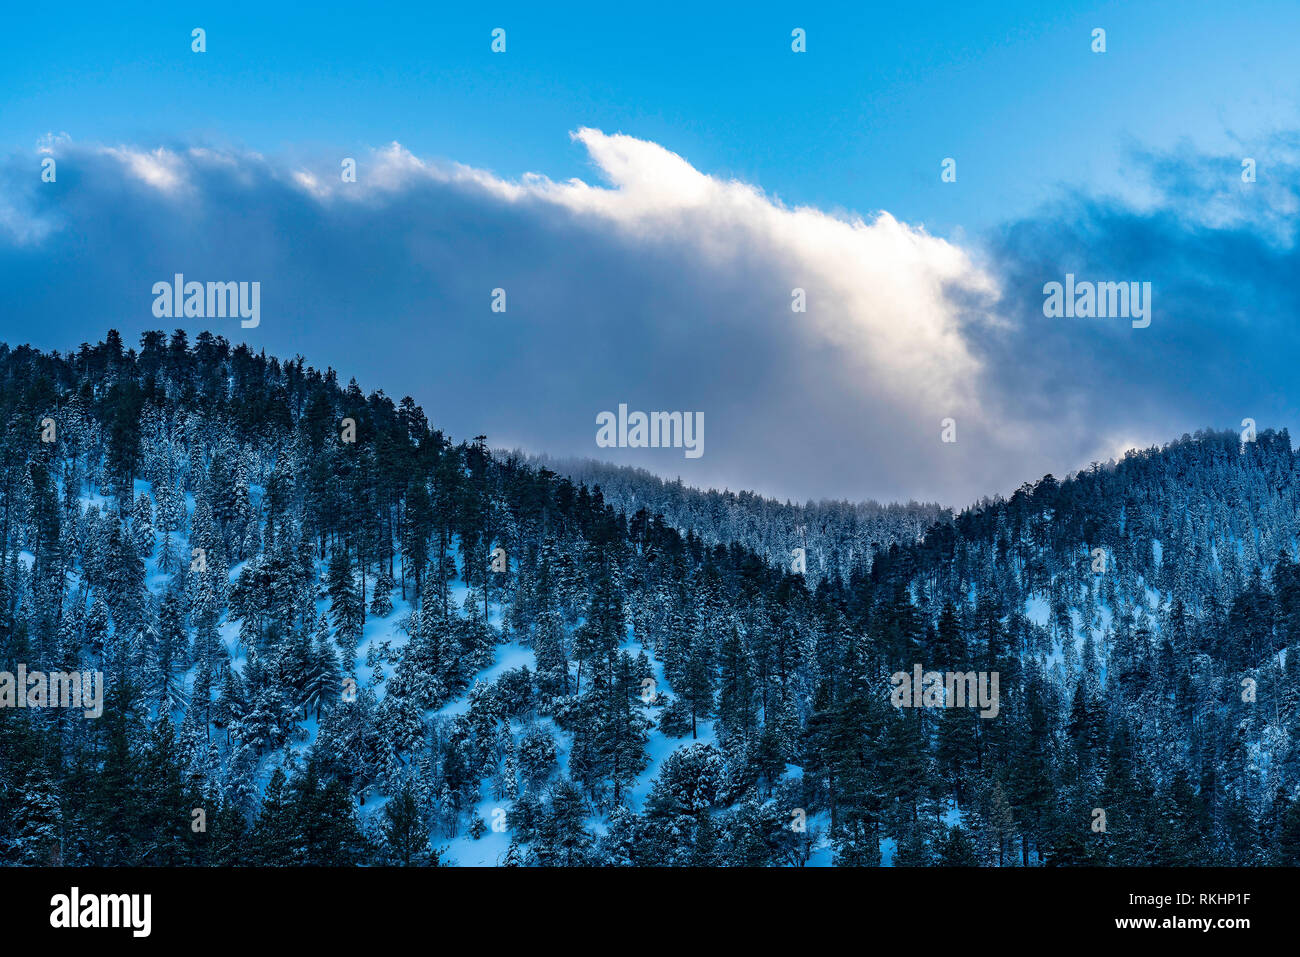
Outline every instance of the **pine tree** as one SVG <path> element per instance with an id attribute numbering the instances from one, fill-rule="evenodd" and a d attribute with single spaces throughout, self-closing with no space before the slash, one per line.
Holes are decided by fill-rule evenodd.
<path id="1" fill-rule="evenodd" d="M 355 669 L 355 655 L 364 622 L 364 609 L 357 586 L 348 552 L 344 547 L 334 550 L 329 562 L 327 587 L 330 603 L 330 613 L 335 629 L 335 639 L 342 655 L 342 667 L 345 672 L 350 673 Z"/>
<path id="2" fill-rule="evenodd" d="M 296 862 L 298 850 L 294 821 L 294 809 L 286 777 L 278 767 L 273 773 L 266 787 L 260 810 L 251 831 L 251 842 L 256 854 L 257 863 L 264 866 L 285 866 Z"/>
<path id="3" fill-rule="evenodd" d="M 381 828 L 388 862 L 400 866 L 421 866 L 429 862 L 429 838 L 424 828 L 415 795 L 409 785 L 393 795 L 384 807 Z"/>

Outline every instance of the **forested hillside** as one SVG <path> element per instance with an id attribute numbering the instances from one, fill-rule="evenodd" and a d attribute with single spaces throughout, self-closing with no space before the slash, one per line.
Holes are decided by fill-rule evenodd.
<path id="1" fill-rule="evenodd" d="M 438 431 L 420 408 L 305 365 L 256 354 L 211 335 L 148 333 L 134 349 L 115 334 L 65 355 L 0 345 L 0 671 L 103 671 L 106 693 L 99 718 L 71 708 L 0 706 L 0 862 L 33 864 L 974 865 L 1300 863 L 1300 690 L 1297 460 L 1286 433 L 1202 433 L 1060 481 L 1049 477 L 886 544 L 871 562 L 808 550 L 809 577 L 790 570 L 786 542 L 723 541 L 725 522 L 699 532 L 646 510 L 619 511 L 597 489 Z M 999 674 L 997 717 L 969 708 L 894 707 L 890 675 L 917 667 Z"/>
<path id="2" fill-rule="evenodd" d="M 826 574 L 846 578 L 858 569 L 869 569 L 873 552 L 891 545 L 915 543 L 937 521 L 951 519 L 950 510 L 929 503 L 881 504 L 874 502 L 821 501 L 802 504 L 781 502 L 746 491 L 697 490 L 679 480 L 666 481 L 642 469 L 617 466 L 592 459 L 553 458 L 543 455 L 528 457 L 528 463 L 551 469 L 579 483 L 601 487 L 606 502 L 630 515 L 643 508 L 681 532 L 692 531 L 709 545 L 740 542 L 772 562 L 788 562 L 792 547 L 801 547 L 814 559 L 807 563 L 806 579 L 815 585 Z"/>

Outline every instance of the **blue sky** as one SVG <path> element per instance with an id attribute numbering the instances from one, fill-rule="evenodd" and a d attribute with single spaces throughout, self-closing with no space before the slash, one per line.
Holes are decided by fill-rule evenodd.
<path id="1" fill-rule="evenodd" d="M 0 43 L 0 339 L 65 350 L 117 326 L 129 342 L 149 328 L 202 327 L 284 356 L 298 353 L 396 397 L 409 392 L 457 437 L 486 432 L 494 443 L 627 462 L 695 482 L 792 497 L 929 498 L 957 505 L 1203 427 L 1296 426 L 1292 371 L 1300 360 L 1296 233 L 1300 197 L 1299 4 L 1025 4 L 749 5 L 726 14 L 695 5 L 550 9 L 505 3 L 466 13 L 380 3 L 285 10 L 250 4 L 114 9 L 75 3 L 10 11 Z M 701 459 L 594 446 L 594 416 L 625 401 L 631 408 L 704 411 L 707 449 Z M 1102 280 L 1150 281 L 1156 291 L 1153 325 L 1044 318 L 1042 287 L 1070 272 Z M 263 290 L 263 324 L 154 318 L 150 288 L 179 271 L 196 280 L 259 280 Z M 487 311 L 491 289 L 510 291 L 508 315 Z M 342 156 L 358 158 L 358 183 L 338 182 Z M 959 442 L 939 444 L 941 418 L 957 420 Z M 1258 182 L 1241 183 L 1241 158 L 1257 160 Z M 792 288 L 806 289 L 808 313 L 791 314 Z M 207 53 L 190 52 L 191 28 L 206 29 Z M 40 181 L 42 158 L 58 160 L 57 182 Z M 957 182 L 940 182 L 943 158 L 957 159 Z M 489 50 L 494 27 L 507 30 L 507 52 Z M 806 30 L 807 53 L 790 51 L 793 28 Z M 1090 50 L 1095 27 L 1106 29 L 1106 53 Z"/>

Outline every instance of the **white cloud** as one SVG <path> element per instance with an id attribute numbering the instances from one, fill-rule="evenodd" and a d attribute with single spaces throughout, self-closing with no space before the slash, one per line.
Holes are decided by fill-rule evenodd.
<path id="1" fill-rule="evenodd" d="M 184 182 L 185 162 L 183 158 L 163 147 L 150 151 L 144 151 L 128 147 L 104 148 L 103 153 L 118 161 L 136 179 L 164 193 L 172 193 L 179 189 Z"/>
<path id="2" fill-rule="evenodd" d="M 1163 256 L 1174 282 L 1153 264 L 1142 268 L 1160 288 L 1160 317 L 1201 312 L 1206 290 L 1232 287 L 1242 264 L 1170 219 L 1107 207 L 1108 220 L 1087 207 L 1008 227 L 1016 242 L 976 250 L 880 212 L 863 216 L 788 205 L 755 185 L 708 174 L 660 144 L 586 128 L 572 134 L 591 158 L 595 176 L 559 182 L 537 172 L 511 180 L 482 169 L 417 156 L 396 143 L 358 156 L 357 183 L 342 183 L 338 155 L 302 162 L 232 150 L 100 148 L 60 142 L 56 151 L 69 188 L 41 188 L 29 154 L 0 169 L 0 276 L 13 304 L 0 338 L 66 349 L 116 326 L 129 342 L 158 324 L 151 311 L 151 284 L 178 271 L 200 279 L 251 279 L 262 283 L 262 324 L 253 332 L 206 321 L 192 324 L 282 356 L 299 354 L 390 395 L 412 394 L 446 431 L 563 455 L 602 455 L 688 481 L 795 497 L 938 499 L 955 506 L 1114 454 L 1122 440 L 1168 437 L 1216 422 L 1221 408 L 1250 407 L 1268 425 L 1268 397 L 1205 387 L 1223 377 L 1217 328 L 1157 318 L 1151 330 L 1043 321 L 1041 283 L 1093 250 L 1102 275 L 1129 275 L 1127 260 L 1107 268 L 1104 256 L 1139 249 Z M 594 416 L 623 402 L 640 409 L 702 411 L 706 422 L 706 455 L 693 461 L 658 450 L 597 450 Z M 1286 314 L 1290 285 L 1269 286 L 1273 250 L 1241 246 L 1229 235 L 1226 250 L 1247 249 L 1261 315 Z M 1243 325 L 1222 296 L 1215 311 L 1230 328 L 1281 334 L 1268 324 Z M 489 311 L 491 289 L 508 289 L 509 312 Z M 942 419 L 957 420 L 957 443 L 940 442 Z M 791 312 L 791 290 L 806 290 L 807 312 Z M 121 190 L 122 171 L 145 189 Z M 1245 386 L 1265 390 L 1269 377 L 1256 375 Z"/>
<path id="3" fill-rule="evenodd" d="M 993 277 L 975 265 L 965 250 L 881 211 L 871 220 L 841 218 L 811 207 L 790 208 L 750 184 L 708 176 L 662 145 L 584 127 L 571 135 L 584 146 L 609 187 L 573 180 L 558 183 L 536 173 L 511 183 L 483 170 L 425 162 L 395 143 L 374 155 L 375 163 L 367 178 L 380 191 L 401 191 L 422 177 L 475 189 L 508 203 L 535 202 L 563 211 L 597 230 L 612 229 L 631 242 L 684 249 L 722 277 L 751 269 L 757 259 L 769 275 L 786 277 L 785 292 L 773 294 L 770 312 L 781 315 L 790 335 L 833 347 L 863 394 L 932 409 L 960 409 L 971 421 L 982 415 L 975 388 L 981 366 L 964 339 L 962 303 L 973 297 L 987 304 L 999 294 Z M 808 305 L 806 314 L 791 313 L 790 289 L 805 289 Z M 726 308 L 725 303 L 700 302 L 700 322 L 712 322 L 711 310 Z M 340 183 L 332 189 L 335 194 L 350 188 Z M 313 179 L 309 188 L 317 195 L 319 182 Z"/>

